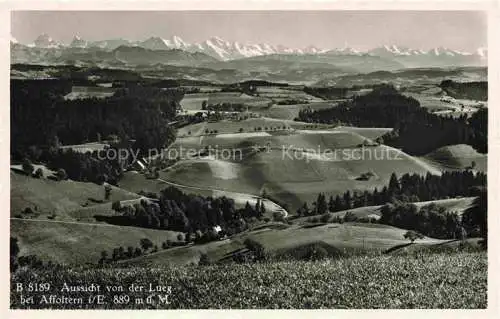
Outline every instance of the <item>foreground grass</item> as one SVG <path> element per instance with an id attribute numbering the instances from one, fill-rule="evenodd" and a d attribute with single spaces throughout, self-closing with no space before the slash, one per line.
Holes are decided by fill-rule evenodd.
<path id="1" fill-rule="evenodd" d="M 11 277 L 11 287 L 17 283 L 48 282 L 61 287 L 63 283 L 76 284 L 124 285 L 125 289 L 133 283 L 137 285 L 170 285 L 172 290 L 169 299 L 170 304 L 134 304 L 135 297 L 145 297 L 152 293 L 127 293 L 132 301 L 126 304 L 115 304 L 111 301 L 116 293 L 104 292 L 108 303 L 100 306 L 92 305 L 72 306 L 78 308 L 219 308 L 487 308 L 487 255 L 483 252 L 478 253 L 424 254 L 412 256 L 397 256 L 357 257 L 309 262 L 279 262 L 237 265 L 233 264 L 175 268 L 153 268 L 97 269 L 89 270 L 67 269 L 60 271 L 39 270 L 33 271 L 20 270 Z M 30 308 L 19 303 L 20 295 L 13 290 L 11 294 L 11 308 Z M 87 299 L 93 293 L 75 293 L 71 296 L 81 296 Z"/>

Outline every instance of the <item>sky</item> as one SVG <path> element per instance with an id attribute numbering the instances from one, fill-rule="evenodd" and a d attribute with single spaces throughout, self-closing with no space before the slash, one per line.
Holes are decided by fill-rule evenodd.
<path id="1" fill-rule="evenodd" d="M 46 33 L 56 40 L 68 44 L 76 34 L 86 40 L 100 40 L 114 38 L 123 38 L 131 40 L 142 40 L 152 36 L 158 36 L 166 38 L 176 35 L 188 42 L 201 42 L 213 36 L 217 36 L 229 41 L 238 41 L 242 43 L 266 43 L 301 48 L 311 45 L 322 48 L 330 49 L 348 46 L 360 50 L 366 50 L 386 44 L 394 44 L 412 48 L 425 50 L 440 46 L 463 51 L 473 51 L 479 47 L 487 46 L 487 17 L 484 12 L 476 11 L 158 11 L 13 11 L 11 18 L 11 35 L 21 43 L 32 43 L 39 34 Z"/>

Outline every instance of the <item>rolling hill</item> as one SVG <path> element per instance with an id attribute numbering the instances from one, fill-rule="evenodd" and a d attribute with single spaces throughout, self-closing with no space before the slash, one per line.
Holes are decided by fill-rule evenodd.
<path id="1" fill-rule="evenodd" d="M 76 182 L 71 180 L 57 181 L 43 178 L 39 179 L 27 176 L 20 173 L 16 173 L 11 171 L 11 193 L 10 200 L 12 217 L 19 214 L 25 209 L 29 207 L 38 214 L 45 217 L 55 214 L 55 219 L 70 220 L 74 220 L 74 216 L 71 213 L 86 207 L 90 207 L 94 206 L 101 209 L 108 209 L 108 207 L 101 205 L 107 202 L 110 207 L 112 201 L 121 200 L 133 200 L 141 197 L 136 194 L 114 186 L 113 185 L 109 201 L 104 200 L 104 187 L 93 183 Z"/>
<path id="2" fill-rule="evenodd" d="M 160 247 L 162 242 L 169 240 L 176 241 L 178 232 L 112 225 L 44 220 L 18 219 L 10 219 L 10 235 L 18 238 L 22 255 L 35 254 L 43 260 L 78 265 L 86 263 L 97 263 L 103 250 L 110 251 L 121 246 L 126 250 L 128 246 L 139 247 L 140 239 L 147 238 Z"/>
<path id="3" fill-rule="evenodd" d="M 337 128 L 332 130 L 296 130 L 292 133 L 271 135 L 232 134 L 228 137 L 223 134 L 200 138 L 196 137 L 178 140 L 174 146 L 179 147 L 201 149 L 207 146 L 218 146 L 219 153 L 214 151 L 211 157 L 185 158 L 160 173 L 163 180 L 183 185 L 205 188 L 215 187 L 222 190 L 233 191 L 257 195 L 265 192 L 281 202 L 286 202 L 291 209 L 296 209 L 305 201 L 312 202 L 320 192 L 325 192 L 329 195 L 336 195 L 347 190 L 368 190 L 386 185 L 393 171 L 398 175 L 410 172 L 424 174 L 428 172 L 439 175 L 441 171 L 419 159 L 408 155 L 396 149 L 384 145 L 359 147 L 368 140 L 357 132 L 373 137 L 384 133 L 387 129 L 370 129 L 362 130 Z M 225 147 L 248 151 L 234 152 L 230 159 L 224 158 L 221 149 Z M 358 179 L 364 172 L 374 172 L 375 177 L 367 181 Z"/>
<path id="4" fill-rule="evenodd" d="M 456 198 L 437 200 L 430 201 L 414 202 L 413 204 L 420 208 L 427 205 L 431 204 L 435 204 L 440 207 L 444 207 L 447 211 L 451 212 L 455 212 L 460 215 L 464 213 L 468 209 L 473 206 L 473 203 L 476 197 L 463 197 L 461 198 Z M 377 205 L 373 206 L 368 206 L 356 208 L 330 213 L 330 218 L 340 217 L 340 218 L 344 217 L 346 213 L 350 213 L 359 218 L 368 218 L 379 219 L 381 215 L 381 211 L 382 205 Z M 298 218 L 293 221 L 299 224 L 307 223 L 312 218 L 321 218 L 320 214 L 315 216 L 311 216 Z"/>
<path id="5" fill-rule="evenodd" d="M 452 170 L 457 169 L 459 170 L 468 168 L 472 168 L 472 162 L 476 162 L 473 169 L 484 172 L 487 172 L 487 154 L 483 154 L 479 153 L 469 145 L 460 144 L 456 145 L 444 146 L 424 156 L 423 159 L 436 166 L 442 169 Z"/>
<path id="6" fill-rule="evenodd" d="M 305 247 L 316 244 L 326 248 L 333 257 L 344 254 L 369 253 L 379 254 L 392 248 L 403 246 L 409 242 L 402 237 L 406 230 L 384 225 L 347 223 L 343 224 L 327 224 L 309 228 L 296 225 L 280 230 L 265 227 L 258 230 L 239 234 L 228 239 L 205 244 L 174 248 L 123 262 L 135 266 L 149 266 L 161 264 L 175 264 L 182 265 L 194 263 L 198 263 L 201 254 L 207 254 L 212 262 L 230 260 L 232 253 L 240 251 L 245 247 L 243 243 L 246 238 L 250 238 L 262 244 L 267 252 L 277 257 L 293 254 Z M 449 241 L 425 238 L 418 243 L 423 247 L 444 243 Z"/>

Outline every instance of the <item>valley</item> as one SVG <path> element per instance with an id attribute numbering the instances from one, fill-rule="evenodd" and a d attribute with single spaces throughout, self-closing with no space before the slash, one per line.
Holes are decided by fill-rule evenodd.
<path id="1" fill-rule="evenodd" d="M 191 43 L 176 36 L 166 38 L 87 40 L 76 36 L 66 45 L 43 33 L 31 45 L 11 39 L 11 92 L 10 197 L 11 283 L 39 278 L 77 282 L 85 277 L 107 284 L 125 279 L 160 287 L 165 283 L 176 283 L 175 308 L 261 307 L 265 308 L 366 307 L 412 308 L 485 307 L 487 234 L 488 112 L 487 49 L 480 48 L 470 53 L 441 47 L 423 50 L 387 44 L 363 51 L 347 47 L 323 49 L 314 46 L 295 48 L 280 45 L 241 43 L 216 37 Z M 234 298 L 228 298 L 216 281 L 225 282 Z M 16 293 L 11 294 L 13 307 L 23 308 Z M 114 308 L 126 308 L 134 305 L 105 305 Z"/>
<path id="2" fill-rule="evenodd" d="M 439 176 L 446 171 L 477 170 L 486 173 L 486 155 L 478 153 L 469 145 L 451 145 L 440 148 L 424 156 L 414 156 L 382 143 L 383 138 L 395 129 L 390 127 L 359 127 L 347 125 L 303 122 L 298 119 L 299 112 L 313 112 L 335 108 L 340 103 L 347 103 L 355 96 L 369 96 L 376 86 L 333 100 L 329 100 L 306 93 L 304 87 L 290 84 L 247 83 L 237 85 L 181 86 L 177 90 L 190 90 L 198 93 L 185 93 L 179 102 L 173 123 L 178 123 L 175 140 L 161 152 L 142 159 L 143 166 L 131 166 L 122 174 L 107 196 L 104 186 L 72 180 L 60 181 L 47 179 L 50 175 L 55 176 L 56 172 L 45 167 L 43 179 L 23 176 L 23 165 L 12 166 L 11 179 L 12 186 L 11 205 L 12 222 L 19 226 L 12 228 L 13 234 L 23 242 L 32 242 L 30 251 L 37 252 L 57 244 L 58 240 L 53 234 L 59 231 L 59 227 L 74 228 L 77 233 L 92 225 L 109 227 L 109 220 L 116 217 L 115 203 L 125 206 L 141 205 L 144 200 L 151 201 L 166 188 L 174 187 L 188 194 L 210 198 L 226 197 L 233 201 L 235 209 L 244 210 L 247 204 L 253 207 L 262 203 L 265 209 L 264 218 L 241 233 L 222 241 L 199 245 L 178 246 L 163 252 L 159 251 L 137 259 L 151 264 L 169 262 L 186 264 L 196 262 L 202 254 L 207 254 L 214 261 L 227 259 L 229 253 L 245 248 L 244 239 L 251 238 L 261 242 L 269 253 L 280 255 L 284 249 L 293 249 L 321 242 L 328 249 L 359 249 L 361 237 L 365 249 L 383 251 L 404 244 L 403 234 L 405 230 L 397 228 L 363 228 L 363 224 L 334 224 L 348 215 L 360 219 L 380 220 L 381 205 L 358 207 L 330 212 L 329 218 L 314 213 L 319 193 L 328 198 L 342 197 L 347 190 L 357 194 L 383 190 L 390 182 L 393 175 L 417 174 L 423 176 Z M 433 203 L 447 210 L 462 213 L 473 206 L 475 196 L 451 199 L 439 199 L 416 203 L 420 208 Z M 410 93 L 417 90 L 429 96 L 446 95 L 436 82 L 422 90 L 419 85 L 402 90 L 406 96 L 420 98 Z M 31 235 L 31 229 L 46 224 L 53 228 L 39 244 Z M 82 148 L 78 145 L 62 146 L 62 150 L 77 152 L 104 152 L 109 146 L 102 148 Z M 73 239 L 75 244 L 64 249 L 68 255 L 89 240 L 84 236 Z M 162 230 L 143 230 L 134 239 L 148 232 L 146 237 L 161 239 Z M 107 239 L 100 242 L 99 248 L 111 249 L 121 241 Z M 305 204 L 313 208 L 308 217 L 297 215 Z M 431 107 L 426 103 L 419 105 L 432 113 L 437 106 L 430 100 Z M 116 225 L 108 231 L 119 232 L 131 227 Z M 433 245 L 441 242 L 430 238 L 419 245 Z M 309 228 L 309 224 L 325 219 L 326 224 Z M 468 117 L 475 110 L 457 109 Z M 164 240 L 154 244 L 159 248 Z M 391 233 L 379 233 L 391 229 Z M 230 88 L 235 92 L 226 92 Z"/>

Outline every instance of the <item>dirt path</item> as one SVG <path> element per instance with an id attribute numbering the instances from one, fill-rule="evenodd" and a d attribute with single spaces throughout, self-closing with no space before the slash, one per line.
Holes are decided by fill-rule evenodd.
<path id="1" fill-rule="evenodd" d="M 97 223 L 77 222 L 71 221 L 51 220 L 32 219 L 28 219 L 18 218 L 11 217 L 10 220 L 19 220 L 29 222 L 38 222 L 53 223 L 70 224 L 74 224 L 91 226 L 110 227 L 115 227 L 122 228 L 125 226 L 111 225 L 113 224 Z"/>

